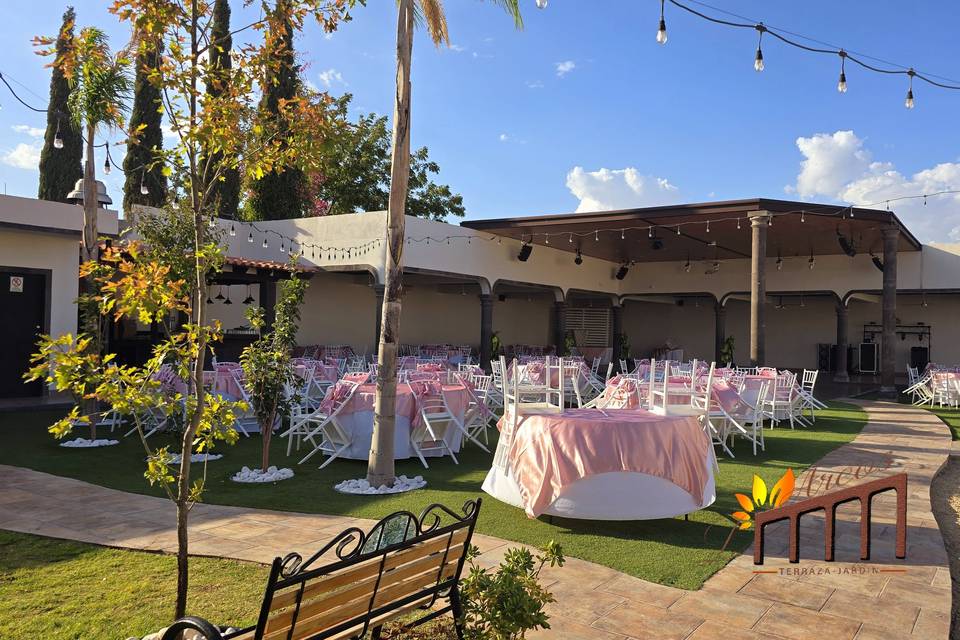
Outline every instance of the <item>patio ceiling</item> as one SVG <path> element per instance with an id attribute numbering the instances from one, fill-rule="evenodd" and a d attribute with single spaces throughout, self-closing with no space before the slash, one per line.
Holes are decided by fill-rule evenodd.
<path id="1" fill-rule="evenodd" d="M 774 222 L 768 230 L 767 257 L 844 254 L 838 239 L 838 232 L 852 241 L 858 253 L 882 252 L 881 229 L 892 224 L 900 228 L 899 251 L 917 251 L 922 246 L 891 211 L 845 207 L 759 198 L 743 200 L 663 206 L 612 211 L 533 216 L 461 222 L 464 227 L 542 245 L 575 253 L 579 247 L 583 255 L 615 262 L 653 262 L 716 259 L 745 259 L 750 257 L 751 247 L 750 221 L 746 218 L 750 212 L 765 211 L 774 214 Z"/>

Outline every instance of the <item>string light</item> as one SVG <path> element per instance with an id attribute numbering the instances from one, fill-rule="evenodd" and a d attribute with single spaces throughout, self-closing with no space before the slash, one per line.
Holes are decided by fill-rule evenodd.
<path id="1" fill-rule="evenodd" d="M 667 40 L 667 34 L 664 16 L 664 0 L 661 0 L 660 15 L 658 30 L 656 36 L 656 42 L 662 45 L 666 44 Z"/>
<path id="2" fill-rule="evenodd" d="M 912 83 L 915 73 L 912 68 L 907 71 L 909 81 L 908 90 L 904 104 L 907 109 L 914 109 L 914 98 L 912 88 Z"/>
<path id="3" fill-rule="evenodd" d="M 654 235 L 653 227 L 650 227 L 648 231 L 648 237 L 653 239 Z"/>
<path id="4" fill-rule="evenodd" d="M 106 148 L 104 164 L 103 170 L 104 169 L 104 174 L 109 175 L 111 172 L 111 167 L 109 151 L 109 141 L 106 144 Z"/>
<path id="5" fill-rule="evenodd" d="M 229 234 L 232 238 L 236 236 L 236 232 L 235 227 L 233 222 L 231 222 L 231 225 L 229 230 Z"/>
<path id="6" fill-rule="evenodd" d="M 250 232 L 248 236 L 247 241 L 249 243 L 253 243 L 254 239 L 252 232 Z"/>
<path id="7" fill-rule="evenodd" d="M 706 223 L 706 233 L 710 233 L 710 222 L 709 219 Z"/>
<path id="8" fill-rule="evenodd" d="M 148 187 L 145 182 L 145 170 L 141 174 L 140 194 L 145 196 L 150 194 Z"/>
<path id="9" fill-rule="evenodd" d="M 845 73 L 845 60 L 847 55 L 845 51 L 841 49 L 838 54 L 841 60 L 841 68 L 837 88 L 838 92 L 842 94 L 847 92 L 847 85 Z"/>
<path id="10" fill-rule="evenodd" d="M 737 218 L 737 229 L 740 230 L 741 228 L 741 219 L 739 218 Z"/>
<path id="11" fill-rule="evenodd" d="M 761 46 L 762 44 L 762 37 L 766 29 L 762 23 L 756 25 L 756 28 L 759 33 L 758 44 L 755 57 L 754 66 L 755 71 L 760 72 L 764 71 L 764 60 Z"/>
<path id="12" fill-rule="evenodd" d="M 801 212 L 801 223 L 804 223 L 805 221 L 805 212 Z"/>
<path id="13" fill-rule="evenodd" d="M 625 229 L 621 229 L 621 240 L 625 240 Z"/>
<path id="14" fill-rule="evenodd" d="M 53 146 L 57 149 L 62 149 L 64 145 L 64 141 L 60 132 L 60 120 L 58 117 L 57 122 L 57 127 L 55 133 Z"/>
<path id="15" fill-rule="evenodd" d="M 599 241 L 598 229 L 597 231 L 596 229 L 594 233 L 595 237 L 595 241 Z"/>
<path id="16" fill-rule="evenodd" d="M 548 4 L 548 0 L 536 0 L 536 4 L 537 8 L 542 10 L 546 8 Z"/>
<path id="17" fill-rule="evenodd" d="M 261 246 L 265 249 L 268 248 L 268 242 L 266 237 L 265 235 Z"/>

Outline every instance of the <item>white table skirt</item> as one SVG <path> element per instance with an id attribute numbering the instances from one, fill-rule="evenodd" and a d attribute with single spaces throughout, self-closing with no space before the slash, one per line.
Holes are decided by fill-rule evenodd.
<path id="1" fill-rule="evenodd" d="M 361 460 L 368 460 L 372 440 L 374 416 L 374 411 L 361 411 L 338 416 L 337 420 L 344 430 L 351 438 L 352 442 L 349 448 L 341 454 L 342 458 Z M 395 420 L 394 458 L 398 460 L 415 458 L 416 454 L 410 444 L 410 420 L 405 416 L 398 415 Z M 450 445 L 455 453 L 459 452 L 462 438 L 462 434 L 459 429 L 450 426 Z M 439 457 L 445 454 L 438 450 L 423 451 L 424 457 Z"/>

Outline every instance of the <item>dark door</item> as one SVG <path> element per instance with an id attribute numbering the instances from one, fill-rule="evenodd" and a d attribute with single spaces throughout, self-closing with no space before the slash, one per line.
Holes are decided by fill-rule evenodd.
<path id="1" fill-rule="evenodd" d="M 46 292 L 46 279 L 44 275 L 19 272 L 0 269 L 0 354 L 0 398 L 38 396 L 42 395 L 42 382 L 24 383 L 22 376 L 29 366 L 30 356 L 34 351 L 38 336 L 44 332 Z"/>

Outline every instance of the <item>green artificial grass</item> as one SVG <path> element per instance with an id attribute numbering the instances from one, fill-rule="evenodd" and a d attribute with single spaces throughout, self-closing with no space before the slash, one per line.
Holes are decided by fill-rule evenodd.
<path id="1" fill-rule="evenodd" d="M 89 639 L 125 638 L 157 631 L 172 621 L 176 589 L 176 557 L 169 555 L 121 550 L 0 530 L 0 638 Z M 269 569 L 262 565 L 231 560 L 198 557 L 191 559 L 188 609 L 213 621 L 246 626 L 255 623 Z"/>
<path id="2" fill-rule="evenodd" d="M 224 458 L 208 463 L 205 501 L 211 503 L 313 513 L 335 514 L 377 519 L 401 508 L 417 512 L 434 501 L 457 508 L 470 498 L 485 497 L 477 531 L 513 541 L 540 546 L 553 539 L 560 543 L 567 555 L 595 562 L 643 579 L 686 589 L 696 589 L 750 543 L 750 533 L 738 532 L 723 551 L 732 522 L 726 516 L 739 509 L 733 493 L 749 491 L 756 473 L 770 486 L 790 467 L 797 475 L 832 450 L 853 439 L 866 423 L 866 414 L 857 406 L 835 403 L 819 413 L 814 428 L 779 428 L 766 431 L 766 451 L 754 457 L 748 442 L 738 439 L 733 460 L 721 455 L 716 501 L 711 507 L 684 518 L 627 522 L 576 521 L 557 518 L 528 519 L 524 512 L 483 494 L 480 487 L 493 456 L 474 447 L 466 447 L 457 466 L 448 458 L 431 460 L 427 470 L 417 460 L 397 461 L 396 474 L 423 475 L 429 483 L 425 490 L 391 496 L 360 496 L 339 494 L 332 487 L 337 481 L 365 476 L 366 462 L 339 460 L 320 471 L 313 462 L 299 466 L 285 455 L 286 440 L 274 438 L 271 464 L 293 466 L 297 476 L 272 486 L 235 484 L 228 478 L 243 466 L 259 466 L 261 442 L 258 435 L 240 438 L 238 445 L 218 447 Z M 162 496 L 163 492 L 144 481 L 144 451 L 135 437 L 123 439 L 117 446 L 86 450 L 61 448 L 45 429 L 59 415 L 49 411 L 0 414 L 0 427 L 4 444 L 0 451 L 0 463 L 21 466 L 131 492 Z M 175 444 L 171 436 L 159 435 L 151 438 L 152 444 Z M 88 438 L 85 428 L 76 434 Z"/>

